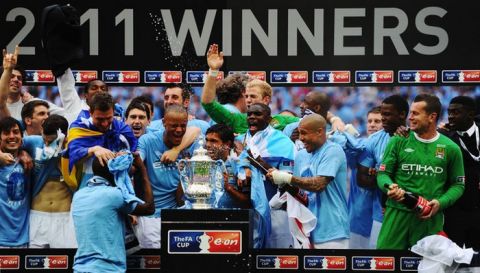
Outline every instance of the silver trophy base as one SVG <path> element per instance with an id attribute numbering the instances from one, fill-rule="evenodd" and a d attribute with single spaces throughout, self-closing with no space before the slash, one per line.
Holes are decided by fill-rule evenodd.
<path id="1" fill-rule="evenodd" d="M 196 202 L 194 203 L 192 203 L 192 208 L 195 209 L 212 209 L 213 207 L 212 205 L 206 202 L 206 200 L 196 200 Z"/>

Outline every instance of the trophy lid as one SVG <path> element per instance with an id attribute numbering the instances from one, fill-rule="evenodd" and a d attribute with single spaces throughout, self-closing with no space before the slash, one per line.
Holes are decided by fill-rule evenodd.
<path id="1" fill-rule="evenodd" d="M 199 147 L 198 148 L 194 150 L 192 158 L 191 157 L 190 161 L 213 161 L 209 155 L 208 156 L 208 151 L 203 147 L 204 145 L 204 141 L 202 137 L 198 142 Z"/>

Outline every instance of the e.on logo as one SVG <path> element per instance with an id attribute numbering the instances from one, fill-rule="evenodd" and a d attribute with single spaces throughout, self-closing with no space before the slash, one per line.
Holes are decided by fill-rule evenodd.
<path id="1" fill-rule="evenodd" d="M 210 242 L 209 253 L 241 253 L 241 231 L 209 231 L 204 233 L 211 238 Z"/>
<path id="2" fill-rule="evenodd" d="M 0 269 L 19 269 L 19 263 L 20 259 L 19 256 L 11 255 L 7 255 L 3 256 L 0 256 Z"/>

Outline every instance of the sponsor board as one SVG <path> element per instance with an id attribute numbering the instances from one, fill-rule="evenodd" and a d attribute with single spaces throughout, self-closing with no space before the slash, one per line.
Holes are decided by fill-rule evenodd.
<path id="1" fill-rule="evenodd" d="M 346 270 L 346 264 L 347 264 L 345 256 L 304 256 L 304 269 L 309 270 Z"/>
<path id="2" fill-rule="evenodd" d="M 312 83 L 324 83 L 326 84 L 331 83 L 335 84 L 336 83 L 350 83 L 351 79 L 350 78 L 350 71 L 313 71 L 312 74 Z"/>
<path id="3" fill-rule="evenodd" d="M 393 83 L 393 71 L 387 70 L 379 70 L 377 71 L 355 71 L 355 82 L 358 83 Z"/>
<path id="4" fill-rule="evenodd" d="M 238 230 L 170 230 L 168 233 L 168 253 L 171 254 L 241 254 L 242 250 L 242 232 Z"/>
<path id="5" fill-rule="evenodd" d="M 180 71 L 145 71 L 144 74 L 144 82 L 147 83 L 181 83 L 182 81 L 182 72 Z"/>
<path id="6" fill-rule="evenodd" d="M 27 255 L 25 258 L 25 268 L 28 269 L 68 269 L 68 255 Z"/>
<path id="7" fill-rule="evenodd" d="M 442 70 L 442 82 L 445 83 L 475 83 L 480 82 L 480 70 Z"/>
<path id="8" fill-rule="evenodd" d="M 257 258 L 256 263 L 257 269 L 298 269 L 298 256 L 292 255 L 258 255 Z"/>
<path id="9" fill-rule="evenodd" d="M 139 83 L 140 81 L 140 72 L 138 71 L 102 71 L 102 80 L 106 83 Z"/>
<path id="10" fill-rule="evenodd" d="M 420 257 L 401 257 L 400 260 L 400 270 L 403 271 L 415 271 L 415 273 L 418 269 L 419 262 L 423 259 Z"/>
<path id="11" fill-rule="evenodd" d="M 308 72 L 306 71 L 271 71 L 270 74 L 270 82 L 273 84 L 282 83 L 293 84 L 308 83 Z"/>
<path id="12" fill-rule="evenodd" d="M 25 70 L 25 82 L 32 83 L 53 83 L 55 82 L 55 78 L 51 70 Z"/>
<path id="13" fill-rule="evenodd" d="M 402 70 L 398 72 L 398 82 L 401 83 L 436 83 L 437 81 L 437 71 L 435 70 Z"/>
<path id="14" fill-rule="evenodd" d="M 358 256 L 353 256 L 352 261 L 351 270 L 357 270 L 380 271 L 395 271 L 395 257 L 380 257 Z"/>
<path id="15" fill-rule="evenodd" d="M 92 80 L 94 80 L 98 78 L 97 73 L 97 71 L 78 70 L 77 70 L 72 71 L 76 83 L 86 83 Z"/>

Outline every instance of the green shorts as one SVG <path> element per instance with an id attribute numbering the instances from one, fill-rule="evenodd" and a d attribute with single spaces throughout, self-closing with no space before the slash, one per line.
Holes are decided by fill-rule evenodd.
<path id="1" fill-rule="evenodd" d="M 421 219 L 413 212 L 397 209 L 398 208 L 387 207 L 385 213 L 377 244 L 377 249 L 400 249 L 405 250 L 416 244 L 417 241 L 427 236 L 435 234 L 443 230 L 444 217 L 442 211 L 436 212 L 438 213 L 431 218 L 426 220 Z"/>

